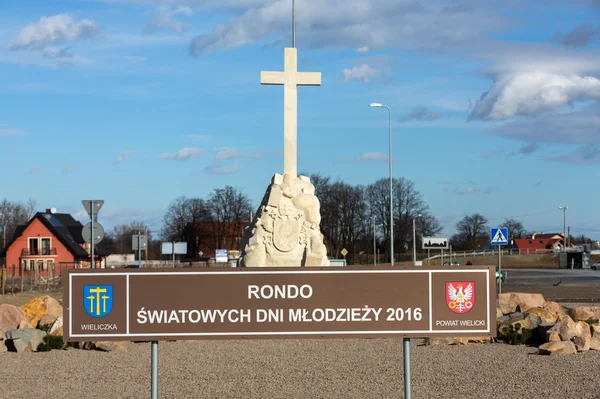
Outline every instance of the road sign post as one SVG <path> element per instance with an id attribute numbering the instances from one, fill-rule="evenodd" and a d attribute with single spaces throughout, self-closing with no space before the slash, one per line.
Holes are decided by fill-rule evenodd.
<path id="1" fill-rule="evenodd" d="M 502 227 L 498 228 L 491 228 L 490 233 L 491 241 L 491 245 L 498 245 L 498 270 L 499 278 L 497 278 L 498 292 L 501 293 L 502 291 L 502 245 L 508 245 L 508 228 Z"/>
<path id="2" fill-rule="evenodd" d="M 82 205 L 90 217 L 91 222 L 85 225 L 82 231 L 83 239 L 90 244 L 90 268 L 95 269 L 95 244 L 101 242 L 104 237 L 104 231 L 101 225 L 96 222 L 98 213 L 104 204 L 104 200 L 82 200 Z M 99 229 L 101 233 L 97 233 Z"/>

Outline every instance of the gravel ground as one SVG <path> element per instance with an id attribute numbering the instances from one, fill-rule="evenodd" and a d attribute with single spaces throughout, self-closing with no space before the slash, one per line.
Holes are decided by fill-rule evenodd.
<path id="1" fill-rule="evenodd" d="M 161 342 L 159 346 L 159 397 L 166 398 L 399 398 L 403 395 L 402 341 L 397 339 L 349 339 L 345 340 L 309 340 Z M 600 351 L 560 357 L 539 356 L 536 348 L 501 344 L 472 344 L 464 346 L 419 346 L 419 340 L 413 340 L 412 351 L 413 395 L 414 399 L 425 398 L 600 398 L 597 373 L 600 368 Z M 54 351 L 47 353 L 0 353 L 0 398 L 149 398 L 150 345 L 146 343 L 127 344 L 127 353 L 108 353 L 78 350 Z"/>

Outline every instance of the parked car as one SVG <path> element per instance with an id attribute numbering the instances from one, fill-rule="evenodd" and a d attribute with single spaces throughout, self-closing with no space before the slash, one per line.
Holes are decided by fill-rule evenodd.
<path id="1" fill-rule="evenodd" d="M 600 270 L 600 263 L 594 263 L 596 264 L 592 264 L 591 267 L 594 270 Z"/>
<path id="2" fill-rule="evenodd" d="M 136 264 L 133 264 L 129 265 L 123 267 L 125 268 L 140 268 L 140 266 Z"/>
<path id="3" fill-rule="evenodd" d="M 446 266 L 460 266 L 460 263 L 458 262 L 444 262 L 443 265 Z"/>

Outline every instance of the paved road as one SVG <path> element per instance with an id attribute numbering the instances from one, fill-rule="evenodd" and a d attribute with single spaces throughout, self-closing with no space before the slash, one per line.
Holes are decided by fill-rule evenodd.
<path id="1" fill-rule="evenodd" d="M 552 285 L 562 280 L 561 285 L 600 285 L 600 271 L 593 270 L 571 269 L 508 269 L 503 271 L 507 273 L 507 279 L 506 283 L 524 285 Z"/>

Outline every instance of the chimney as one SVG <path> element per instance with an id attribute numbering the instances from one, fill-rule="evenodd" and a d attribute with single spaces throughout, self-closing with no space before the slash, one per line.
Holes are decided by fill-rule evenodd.
<path id="1" fill-rule="evenodd" d="M 46 214 L 51 214 L 51 209 L 49 208 L 46 209 Z"/>
<path id="2" fill-rule="evenodd" d="M 530 238 L 535 239 L 535 237 L 537 234 L 537 232 L 533 232 L 532 235 L 532 237 Z"/>

